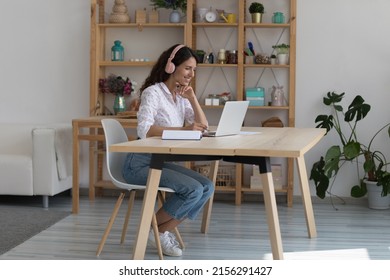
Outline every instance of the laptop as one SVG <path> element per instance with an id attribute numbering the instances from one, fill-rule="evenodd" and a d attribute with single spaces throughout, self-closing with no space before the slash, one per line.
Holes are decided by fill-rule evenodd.
<path id="1" fill-rule="evenodd" d="M 224 106 L 216 131 L 207 131 L 203 133 L 203 137 L 214 137 L 231 135 L 235 135 L 240 133 L 243 122 L 249 105 L 249 101 L 227 101 Z"/>

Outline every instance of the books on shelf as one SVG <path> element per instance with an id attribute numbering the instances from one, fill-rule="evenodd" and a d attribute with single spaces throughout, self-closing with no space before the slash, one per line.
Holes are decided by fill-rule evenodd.
<path id="1" fill-rule="evenodd" d="M 162 139 L 165 140 L 200 140 L 202 137 L 202 133 L 201 131 L 191 130 L 164 130 L 162 135 Z"/>

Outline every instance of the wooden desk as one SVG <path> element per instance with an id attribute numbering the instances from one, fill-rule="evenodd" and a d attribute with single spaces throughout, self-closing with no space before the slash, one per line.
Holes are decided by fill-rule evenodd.
<path id="1" fill-rule="evenodd" d="M 305 163 L 304 154 L 312 148 L 325 135 L 325 129 L 309 128 L 244 128 L 245 130 L 260 133 L 256 134 L 209 138 L 204 138 L 199 141 L 182 141 L 162 140 L 156 137 L 112 145 L 108 148 L 114 152 L 124 152 L 153 153 L 152 162 L 141 211 L 141 217 L 133 252 L 133 259 L 144 259 L 148 236 L 154 208 L 149 206 L 155 204 L 162 166 L 165 159 L 172 156 L 200 155 L 219 156 L 226 161 L 255 164 L 259 165 L 263 186 L 263 192 L 273 258 L 278 259 L 283 259 L 283 253 L 278 215 L 270 162 L 271 157 L 296 158 L 301 185 L 302 198 L 304 207 L 309 238 L 316 238 L 316 229 Z M 204 211 L 211 211 L 208 207 Z"/>
<path id="2" fill-rule="evenodd" d="M 83 140 L 85 141 L 89 141 L 89 195 L 90 199 L 94 199 L 95 181 L 95 168 L 96 161 L 94 155 L 96 148 L 96 142 L 104 142 L 104 134 L 99 131 L 102 129 L 101 119 L 106 118 L 110 118 L 110 116 L 97 116 L 95 117 L 91 117 L 72 120 L 73 132 L 73 176 L 72 199 L 72 213 L 76 215 L 79 211 L 79 161 L 80 145 L 79 141 Z M 126 128 L 137 128 L 137 119 L 125 117 L 111 116 L 111 117 L 116 119 Z"/>

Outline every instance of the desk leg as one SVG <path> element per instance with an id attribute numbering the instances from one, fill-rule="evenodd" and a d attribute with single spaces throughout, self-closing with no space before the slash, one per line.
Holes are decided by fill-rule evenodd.
<path id="1" fill-rule="evenodd" d="M 148 235 L 151 225 L 152 218 L 154 211 L 154 207 L 156 200 L 158 188 L 162 171 L 159 169 L 154 169 L 150 168 L 149 174 L 141 211 L 140 223 L 138 229 L 133 251 L 133 260 L 140 260 L 144 259 L 147 243 Z"/>
<path id="2" fill-rule="evenodd" d="M 89 141 L 89 200 L 92 201 L 95 199 L 95 184 L 96 180 L 95 169 L 95 163 L 96 161 L 95 152 L 97 152 L 96 145 L 97 147 L 97 141 Z M 96 133 L 96 129 L 94 128 L 90 128 L 89 130 L 89 134 L 91 135 L 95 135 Z"/>
<path id="3" fill-rule="evenodd" d="M 204 207 L 202 221 L 201 228 L 201 232 L 203 233 L 207 233 L 208 231 L 209 226 L 210 222 L 210 216 L 212 211 L 212 207 L 214 194 L 213 194 L 205 205 Z M 215 187 L 219 163 L 219 161 L 212 161 L 210 165 L 209 179 L 213 181 Z"/>
<path id="4" fill-rule="evenodd" d="M 270 165 L 269 158 L 263 159 L 266 161 L 263 167 L 260 164 L 260 175 L 262 180 L 263 188 L 263 192 L 266 211 L 268 227 L 269 227 L 269 233 L 273 259 L 278 260 L 283 260 L 283 252 L 279 221 L 274 187 L 271 169 Z"/>
<path id="5" fill-rule="evenodd" d="M 79 143 L 78 135 L 79 133 L 79 128 L 77 122 L 73 122 L 73 172 L 72 177 L 73 175 L 72 188 L 72 213 L 74 214 L 78 214 L 79 210 L 79 148 L 80 150 Z"/>
<path id="6" fill-rule="evenodd" d="M 304 207 L 307 225 L 309 237 L 314 239 L 317 235 L 315 222 L 312 203 L 311 198 L 308 180 L 304 158 L 303 156 L 297 158 L 297 163 L 300 181 L 303 205 Z"/>

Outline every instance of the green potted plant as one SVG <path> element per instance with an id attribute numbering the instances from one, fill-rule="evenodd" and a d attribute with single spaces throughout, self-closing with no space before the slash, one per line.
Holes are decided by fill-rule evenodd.
<path id="1" fill-rule="evenodd" d="M 291 47 L 287 44 L 283 43 L 281 44 L 273 45 L 272 48 L 275 49 L 276 53 L 279 54 L 288 54 L 289 52 L 289 48 Z"/>
<path id="2" fill-rule="evenodd" d="M 276 65 L 277 58 L 275 54 L 272 54 L 270 57 L 270 63 L 274 65 L 275 63 Z"/>
<path id="3" fill-rule="evenodd" d="M 262 19 L 262 15 L 264 12 L 264 6 L 262 3 L 256 2 L 252 2 L 248 9 L 250 14 L 251 14 L 252 19 L 252 23 L 261 23 Z"/>
<path id="4" fill-rule="evenodd" d="M 318 128 L 325 128 L 327 133 L 333 129 L 337 134 L 341 144 L 331 146 L 319 160 L 313 164 L 311 171 L 310 179 L 314 181 L 316 188 L 316 193 L 318 197 L 325 198 L 327 193 L 332 194 L 329 190 L 332 186 L 336 177 L 345 163 L 350 162 L 357 164 L 357 184 L 351 187 L 351 197 L 362 197 L 366 194 L 369 182 L 374 182 L 374 190 L 379 191 L 380 197 L 384 205 L 378 206 L 372 205 L 372 200 L 371 193 L 368 194 L 369 204 L 369 208 L 382 209 L 389 209 L 390 199 L 390 181 L 390 174 L 387 168 L 389 164 L 383 152 L 376 150 L 373 146 L 374 140 L 379 134 L 387 129 L 387 133 L 390 139 L 390 123 L 381 126 L 372 136 L 367 145 L 362 143 L 358 137 L 357 124 L 365 118 L 369 112 L 371 108 L 360 95 L 355 96 L 345 112 L 342 103 L 345 93 L 328 92 L 326 97 L 323 98 L 323 103 L 332 109 L 331 115 L 318 115 L 315 120 Z M 333 179 L 332 183 L 329 182 Z"/>
<path id="5" fill-rule="evenodd" d="M 163 8 L 167 9 L 171 9 L 173 10 L 170 15 L 169 21 L 172 23 L 177 23 L 181 21 L 181 16 L 178 10 L 181 10 L 184 15 L 186 13 L 187 5 L 187 0 L 149 0 L 151 1 L 151 5 L 156 9 Z"/>
<path id="6" fill-rule="evenodd" d="M 195 50 L 196 55 L 198 56 L 199 62 L 200 63 L 204 63 L 204 60 L 206 52 L 203 50 Z"/>
<path id="7" fill-rule="evenodd" d="M 272 48 L 276 51 L 277 55 L 278 64 L 288 64 L 289 52 L 289 48 L 291 47 L 287 44 L 283 43 L 281 44 L 273 45 Z"/>

